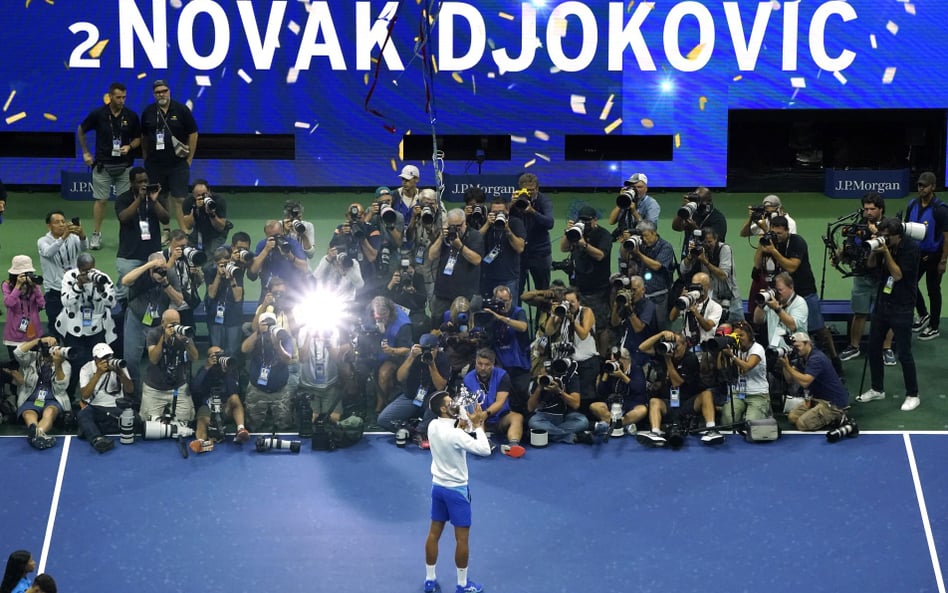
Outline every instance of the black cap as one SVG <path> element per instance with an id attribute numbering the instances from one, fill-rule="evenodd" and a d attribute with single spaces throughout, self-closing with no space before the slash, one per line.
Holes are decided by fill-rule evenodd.
<path id="1" fill-rule="evenodd" d="M 158 79 L 153 82 L 153 89 L 157 88 L 162 86 L 170 88 L 170 86 L 166 80 L 162 79 Z"/>

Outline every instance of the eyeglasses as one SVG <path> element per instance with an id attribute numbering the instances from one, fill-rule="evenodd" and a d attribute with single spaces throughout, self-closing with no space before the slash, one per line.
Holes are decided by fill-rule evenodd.
<path id="1" fill-rule="evenodd" d="M 155 90 L 154 93 L 156 95 L 160 95 L 169 93 L 169 89 L 165 88 L 167 89 L 159 90 Z"/>

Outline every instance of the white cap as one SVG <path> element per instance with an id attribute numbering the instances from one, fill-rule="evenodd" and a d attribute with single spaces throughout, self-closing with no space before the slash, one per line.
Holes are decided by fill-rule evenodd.
<path id="1" fill-rule="evenodd" d="M 399 176 L 404 179 L 419 178 L 420 176 L 418 167 L 413 165 L 406 165 L 402 170 Z"/>
<path id="2" fill-rule="evenodd" d="M 810 338 L 809 334 L 805 332 L 797 332 L 792 334 L 790 338 L 791 342 L 809 342 Z"/>
<path id="3" fill-rule="evenodd" d="M 277 318 L 275 314 L 271 312 L 265 312 L 260 315 L 258 322 L 262 324 L 277 324 Z"/>
<path id="4" fill-rule="evenodd" d="M 100 343 L 93 346 L 92 353 L 93 357 L 97 359 L 101 359 L 109 357 L 115 355 L 112 349 L 107 343 Z"/>
<path id="5" fill-rule="evenodd" d="M 647 187 L 648 183 L 648 179 L 645 173 L 635 173 L 629 177 L 626 183 L 630 185 L 640 182 L 644 183 Z"/>

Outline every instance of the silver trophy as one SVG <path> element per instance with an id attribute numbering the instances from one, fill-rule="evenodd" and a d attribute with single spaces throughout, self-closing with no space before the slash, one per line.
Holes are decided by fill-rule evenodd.
<path id="1" fill-rule="evenodd" d="M 462 385 L 458 391 L 457 395 L 452 398 L 452 402 L 449 407 L 449 411 L 452 416 L 458 420 L 460 427 L 467 431 L 471 431 L 474 427 L 470 420 L 469 414 L 473 413 L 477 407 L 483 404 L 486 399 L 486 395 L 481 389 L 474 392 L 469 391 L 466 386 Z"/>

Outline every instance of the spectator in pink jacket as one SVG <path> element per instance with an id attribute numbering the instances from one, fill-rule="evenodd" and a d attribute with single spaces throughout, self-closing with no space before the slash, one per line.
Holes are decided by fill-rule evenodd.
<path id="1" fill-rule="evenodd" d="M 45 300 L 42 288 L 42 278 L 35 275 L 35 270 L 31 258 L 26 255 L 17 255 L 13 257 L 8 280 L 2 283 L 3 298 L 6 311 L 6 317 L 3 335 L 4 344 L 8 347 L 11 356 L 16 347 L 24 342 L 32 340 L 43 335 L 43 327 L 40 320 L 40 312 L 44 309 Z"/>

